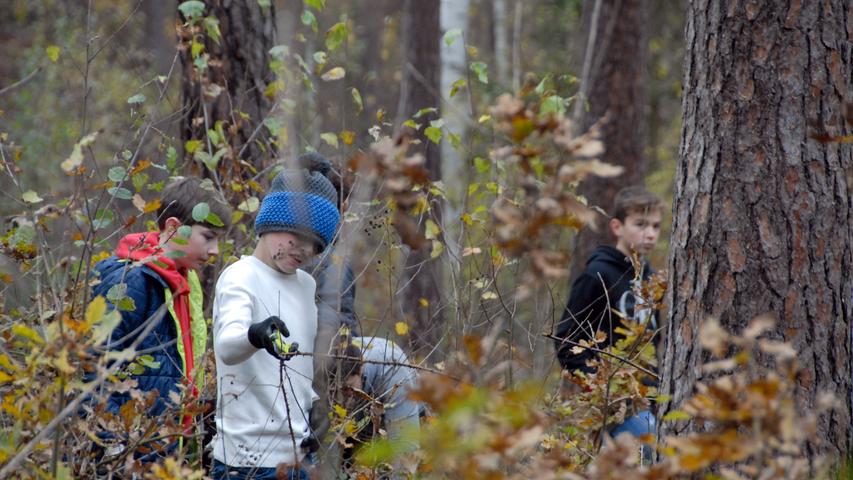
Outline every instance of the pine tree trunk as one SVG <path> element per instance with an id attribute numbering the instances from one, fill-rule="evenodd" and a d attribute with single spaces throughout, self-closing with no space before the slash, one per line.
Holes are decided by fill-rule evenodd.
<path id="1" fill-rule="evenodd" d="M 400 107 L 398 111 L 398 125 L 423 108 L 432 107 L 440 109 L 441 103 L 438 94 L 440 87 L 440 0 L 405 0 L 403 15 L 403 78 L 401 89 Z M 431 260 L 431 249 L 429 245 L 418 250 L 411 251 L 407 259 L 401 284 L 406 286 L 399 297 L 403 315 L 412 319 L 412 330 L 408 336 L 412 355 L 423 356 L 432 352 L 444 333 L 443 315 L 440 309 L 441 302 L 439 293 L 442 286 L 442 279 L 438 260 Z M 422 135 L 423 128 L 436 118 L 435 113 L 418 117 L 421 128 L 417 135 L 421 142 L 418 146 L 426 157 L 426 167 L 433 181 L 441 179 L 441 163 L 440 148 Z M 432 211 L 424 216 L 421 223 L 422 228 L 427 215 L 431 215 L 436 223 L 441 226 L 439 199 L 431 199 Z"/>
<path id="2" fill-rule="evenodd" d="M 205 148 L 211 156 L 216 152 L 207 142 L 207 131 L 214 128 L 217 121 L 222 121 L 231 150 L 220 162 L 223 167 L 232 169 L 231 174 L 240 175 L 240 160 L 245 160 L 258 168 L 268 164 L 276 154 L 269 140 L 268 131 L 261 124 L 272 106 L 272 100 L 265 95 L 267 85 L 275 79 L 269 67 L 269 51 L 273 45 L 276 24 L 274 6 L 262 7 L 254 0 L 219 0 L 207 2 L 205 15 L 218 19 L 221 35 L 220 41 L 216 42 L 205 28 L 191 33 L 202 36 L 204 44 L 203 54 L 208 54 L 207 69 L 199 68 L 192 56 L 186 31 L 182 33 L 183 48 L 180 55 L 183 68 L 182 97 L 184 112 L 181 123 L 181 138 L 183 143 L 189 140 L 201 140 Z"/>
<path id="3" fill-rule="evenodd" d="M 851 245 L 852 205 L 846 172 L 853 166 L 852 144 L 823 143 L 812 138 L 813 133 L 851 134 L 842 114 L 845 95 L 850 95 L 853 70 L 853 8 L 847 0 L 772 2 L 691 1 L 687 12 L 683 123 L 673 211 L 673 234 L 669 266 L 671 272 L 661 390 L 673 400 L 660 405 L 659 416 L 673 410 L 692 394 L 703 356 L 698 340 L 698 327 L 707 316 L 714 316 L 730 331 L 740 332 L 754 316 L 770 313 L 778 320 L 775 337 L 793 343 L 804 371 L 798 379 L 797 399 L 803 412 L 811 412 L 821 392 L 834 392 L 845 406 L 817 425 L 830 454 L 847 455 L 851 448 L 851 293 L 853 289 Z M 662 435 L 698 428 L 690 423 L 678 426 L 666 423 L 661 428 Z"/>
<path id="4" fill-rule="evenodd" d="M 609 213 L 615 194 L 623 187 L 642 184 L 645 171 L 645 137 L 644 133 L 646 96 L 646 50 L 647 0 L 588 0 L 584 5 L 587 30 L 596 29 L 593 47 L 585 51 L 592 54 L 588 60 L 590 64 L 589 74 L 583 81 L 588 87 L 584 89 L 589 109 L 581 118 L 581 127 L 584 131 L 604 116 L 608 118 L 601 131 L 605 149 L 602 161 L 625 167 L 624 174 L 613 178 L 588 177 L 579 188 L 580 193 L 588 198 L 591 204 L 600 206 Z M 596 231 L 586 228 L 578 235 L 573 255 L 572 278 L 582 271 L 586 260 L 598 244 L 613 242 L 606 226 L 606 219 L 601 217 Z M 592 14 L 596 1 L 600 1 L 600 9 L 596 24 L 592 25 Z"/>

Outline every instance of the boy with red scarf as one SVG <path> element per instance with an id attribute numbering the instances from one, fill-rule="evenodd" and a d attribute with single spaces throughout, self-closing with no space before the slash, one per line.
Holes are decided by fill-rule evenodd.
<path id="1" fill-rule="evenodd" d="M 170 405 L 173 395 L 186 386 L 184 401 L 197 397 L 202 378 L 201 359 L 207 344 L 207 325 L 203 315 L 203 294 L 196 270 L 218 253 L 218 238 L 230 222 L 231 214 L 230 208 L 217 192 L 197 178 L 182 178 L 164 188 L 157 213 L 159 231 L 130 234 L 120 240 L 114 255 L 100 262 L 95 266 L 100 282 L 93 289 L 93 293 L 116 303 L 121 314 L 121 320 L 103 347 L 107 351 L 123 351 L 139 339 L 135 352 L 139 355 L 145 354 L 153 358 L 141 372 L 134 370 L 127 375 L 137 382 L 136 388 L 144 392 L 157 391 L 158 396 L 148 412 L 150 416 L 158 416 L 168 409 L 180 410 L 181 405 Z M 105 409 L 114 414 L 119 414 L 120 408 L 132 398 L 126 390 L 108 392 Z M 205 218 L 198 222 L 194 217 L 193 208 L 202 203 L 208 205 L 196 211 L 208 212 Z M 193 420 L 189 415 L 182 415 L 181 421 L 188 428 Z M 148 328 L 150 332 L 142 339 L 137 338 Z M 94 378 L 94 372 L 88 372 L 89 379 Z M 117 450 L 108 448 L 108 454 Z"/>

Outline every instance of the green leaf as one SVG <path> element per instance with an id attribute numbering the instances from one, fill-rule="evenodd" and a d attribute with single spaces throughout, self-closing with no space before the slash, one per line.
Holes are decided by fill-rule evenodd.
<path id="1" fill-rule="evenodd" d="M 204 44 L 200 42 L 198 42 L 194 40 L 191 45 L 191 57 L 195 59 L 197 59 L 201 53 L 204 49 Z"/>
<path id="2" fill-rule="evenodd" d="M 267 8 L 271 7 L 271 1 L 269 0 L 257 0 L 258 5 L 262 8 Z"/>
<path id="3" fill-rule="evenodd" d="M 487 160 L 481 157 L 475 157 L 474 161 L 476 170 L 480 173 L 484 173 L 488 172 L 491 168 L 491 163 Z"/>
<path id="4" fill-rule="evenodd" d="M 143 172 L 140 172 L 130 178 L 130 181 L 133 182 L 133 189 L 138 192 L 142 190 L 146 183 L 148 183 L 149 178 L 147 173 Z"/>
<path id="5" fill-rule="evenodd" d="M 220 217 L 213 212 L 210 212 L 206 218 L 205 222 L 216 227 L 222 227 L 224 226 L 224 222 L 220 219 Z"/>
<path id="6" fill-rule="evenodd" d="M 467 79 L 461 78 L 452 83 L 451 88 L 449 94 L 451 98 L 455 96 L 459 91 L 460 89 L 464 88 L 467 84 Z"/>
<path id="7" fill-rule="evenodd" d="M 52 63 L 56 63 L 58 60 L 61 51 L 60 47 L 53 45 L 46 47 L 46 52 L 47 56 Z"/>
<path id="8" fill-rule="evenodd" d="M 662 420 L 667 421 L 673 421 L 688 420 L 692 418 L 688 413 L 680 410 L 674 410 L 669 412 L 663 416 Z"/>
<path id="9" fill-rule="evenodd" d="M 206 219 L 210 212 L 210 208 L 208 204 L 204 202 L 200 202 L 193 207 L 192 214 L 192 218 L 197 222 L 202 222 Z"/>
<path id="10" fill-rule="evenodd" d="M 38 203 L 43 201 L 36 192 L 32 190 L 27 190 L 29 191 L 24 192 L 22 196 L 23 201 L 27 203 L 33 204 Z"/>
<path id="11" fill-rule="evenodd" d="M 355 113 L 361 113 L 363 110 L 363 102 L 359 90 L 353 87 L 351 90 L 351 94 L 353 99 L 353 101 L 357 107 L 357 112 Z"/>
<path id="12" fill-rule="evenodd" d="M 171 170 L 175 168 L 177 159 L 177 150 L 172 146 L 167 147 L 166 157 L 167 161 L 166 164 L 167 168 Z"/>
<path id="13" fill-rule="evenodd" d="M 345 77 L 346 72 L 344 68 L 340 67 L 334 67 L 321 75 L 321 79 L 325 81 L 333 81 L 341 79 Z"/>
<path id="14" fill-rule="evenodd" d="M 114 219 L 114 213 L 110 210 L 103 209 L 99 209 L 96 213 L 95 219 L 92 223 L 92 227 L 97 230 L 98 229 L 106 227 L 111 224 Z"/>
<path id="15" fill-rule="evenodd" d="M 454 149 L 459 149 L 461 146 L 461 139 L 460 135 L 451 132 L 447 132 L 447 137 L 451 144 Z"/>
<path id="16" fill-rule="evenodd" d="M 449 47 L 454 43 L 456 39 L 460 37 L 462 33 L 462 30 L 457 28 L 458 29 L 451 29 L 446 32 L 443 37 L 444 43 Z"/>
<path id="17" fill-rule="evenodd" d="M 132 199 L 132 192 L 125 188 L 119 187 L 112 187 L 107 190 L 108 193 L 116 198 L 122 199 L 124 200 L 128 200 Z"/>
<path id="18" fill-rule="evenodd" d="M 479 81 L 484 84 L 488 84 L 488 78 L 487 65 L 482 62 L 479 61 L 470 63 L 470 68 L 472 72 L 476 74 Z"/>
<path id="19" fill-rule="evenodd" d="M 160 362 L 155 361 L 153 356 L 149 355 L 142 355 L 135 360 L 144 367 L 150 369 L 160 369 Z"/>
<path id="20" fill-rule="evenodd" d="M 171 250 L 164 253 L 163 256 L 166 258 L 172 259 L 179 258 L 186 256 L 186 252 L 178 250 Z"/>
<path id="21" fill-rule="evenodd" d="M 319 11 L 322 11 L 325 7 L 325 0 L 305 0 L 304 3 L 309 6 Z"/>
<path id="22" fill-rule="evenodd" d="M 124 179 L 126 173 L 126 169 L 121 166 L 111 167 L 108 173 L 108 177 L 111 181 L 118 182 Z"/>
<path id="23" fill-rule="evenodd" d="M 534 91 L 537 95 L 542 96 L 545 92 L 551 80 L 551 75 L 547 73 L 544 77 L 535 88 Z"/>
<path id="24" fill-rule="evenodd" d="M 191 154 L 195 152 L 202 144 L 201 140 L 189 140 L 185 142 L 185 146 L 184 146 L 187 153 Z"/>
<path id="25" fill-rule="evenodd" d="M 184 239 L 189 239 L 192 234 L 192 229 L 190 226 L 186 225 L 182 225 L 177 229 L 176 233 L 176 237 Z"/>
<path id="26" fill-rule="evenodd" d="M 205 6 L 204 2 L 197 0 L 188 0 L 190 1 L 185 1 L 178 5 L 178 9 L 187 19 L 191 20 L 194 18 L 201 16 L 204 12 Z"/>
<path id="27" fill-rule="evenodd" d="M 437 113 L 437 109 L 434 107 L 428 107 L 420 109 L 417 113 L 414 114 L 412 118 L 417 119 L 424 115 L 431 113 Z"/>
<path id="28" fill-rule="evenodd" d="M 207 35 L 218 45 L 220 45 L 221 35 L 219 21 L 216 17 L 210 15 L 205 17 L 203 22 Z"/>
<path id="29" fill-rule="evenodd" d="M 323 51 L 318 51 L 314 53 L 312 57 L 316 63 L 320 65 L 324 65 L 327 61 L 327 53 Z"/>
<path id="30" fill-rule="evenodd" d="M 146 100 L 146 96 L 141 93 L 139 93 L 132 96 L 127 99 L 127 103 L 133 105 L 137 105 L 142 104 Z"/>
<path id="31" fill-rule="evenodd" d="M 269 55 L 273 58 L 280 60 L 284 60 L 289 54 L 289 47 L 286 45 L 276 45 L 269 50 Z"/>
<path id="32" fill-rule="evenodd" d="M 430 141 L 431 141 L 435 144 L 439 144 L 441 140 L 442 136 L 442 132 L 440 128 L 437 128 L 433 126 L 428 126 L 424 131 L 424 133 Z"/>
<path id="33" fill-rule="evenodd" d="M 444 249 L 444 244 L 437 240 L 433 240 L 432 244 L 431 259 L 435 259 L 441 255 L 443 253 Z"/>
<path id="34" fill-rule="evenodd" d="M 126 296 L 127 287 L 127 283 L 119 283 L 114 285 L 109 289 L 105 298 L 114 304 L 122 298 Z"/>
<path id="35" fill-rule="evenodd" d="M 303 25 L 310 26 L 313 32 L 317 33 L 318 29 L 318 24 L 316 18 L 313 13 L 308 10 L 304 10 L 302 13 L 300 18 Z"/>
<path id="36" fill-rule="evenodd" d="M 325 35 L 325 44 L 327 49 L 331 52 L 336 50 L 346 40 L 348 33 L 348 28 L 344 22 L 338 22 L 327 31 Z"/>
<path id="37" fill-rule="evenodd" d="M 406 126 L 412 128 L 413 130 L 417 130 L 420 128 L 420 124 L 416 123 L 413 119 L 409 119 L 403 122 L 403 126 Z"/>
<path id="38" fill-rule="evenodd" d="M 425 238 L 432 240 L 437 239 L 441 231 L 440 227 L 436 223 L 430 219 L 427 219 L 425 223 Z"/>
<path id="39" fill-rule="evenodd" d="M 321 133 L 320 138 L 329 145 L 337 149 L 339 145 L 338 143 L 338 139 L 336 134 L 331 132 L 324 132 L 326 133 Z"/>
<path id="40" fill-rule="evenodd" d="M 565 102 L 563 98 L 556 95 L 552 95 L 545 98 L 542 102 L 540 108 L 540 114 L 545 115 L 549 114 L 564 115 L 565 113 Z"/>
<path id="41" fill-rule="evenodd" d="M 257 211 L 259 207 L 260 203 L 259 199 L 253 196 L 245 200 L 238 205 L 237 209 L 242 212 L 251 213 Z"/>

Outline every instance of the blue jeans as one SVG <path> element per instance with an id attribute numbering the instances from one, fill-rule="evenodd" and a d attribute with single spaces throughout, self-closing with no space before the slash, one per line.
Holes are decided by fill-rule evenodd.
<path id="1" fill-rule="evenodd" d="M 639 412 L 633 416 L 628 418 L 621 424 L 616 426 L 610 431 L 610 435 L 614 438 L 623 433 L 628 433 L 636 437 L 647 435 L 655 436 L 656 425 L 656 421 L 655 417 L 649 410 Z M 651 463 L 652 457 L 652 446 L 644 444 L 641 448 L 640 457 L 643 464 L 647 464 Z"/>
<path id="2" fill-rule="evenodd" d="M 276 468 L 254 467 L 230 467 L 217 460 L 214 459 L 211 474 L 212 480 L 276 480 Z M 288 473 L 287 480 L 308 480 L 308 472 L 303 468 L 291 467 Z"/>

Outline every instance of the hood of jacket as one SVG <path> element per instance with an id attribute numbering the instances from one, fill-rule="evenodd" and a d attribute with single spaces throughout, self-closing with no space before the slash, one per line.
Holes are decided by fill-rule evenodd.
<path id="1" fill-rule="evenodd" d="M 135 261 L 144 261 L 145 265 L 157 273 L 166 283 L 173 294 L 178 295 L 188 292 L 189 288 L 186 278 L 186 270 L 177 268 L 174 260 L 163 255 L 164 251 L 159 242 L 159 232 L 144 232 L 127 235 L 120 240 L 115 252 L 116 256 L 121 259 L 129 259 Z"/>

